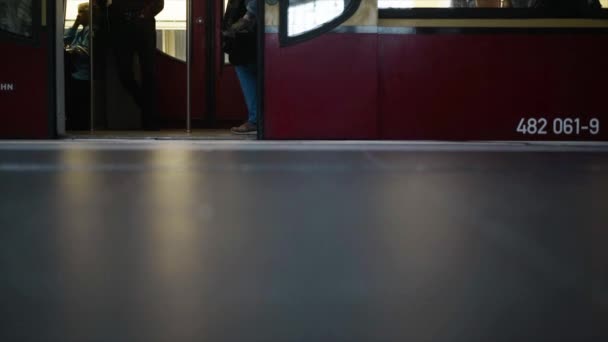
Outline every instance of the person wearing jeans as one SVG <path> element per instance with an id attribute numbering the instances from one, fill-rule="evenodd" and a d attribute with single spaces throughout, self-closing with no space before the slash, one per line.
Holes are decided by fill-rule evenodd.
<path id="1" fill-rule="evenodd" d="M 253 134 L 257 133 L 257 107 L 258 103 L 257 98 L 257 63 L 252 64 L 238 65 L 235 68 L 245 100 L 248 113 L 248 121 L 239 127 L 234 127 L 230 130 L 236 134 Z"/>
<path id="2" fill-rule="evenodd" d="M 257 0 L 230 0 L 228 4 L 223 23 L 223 49 L 229 56 L 230 62 L 234 65 L 241 87 L 245 100 L 248 112 L 248 120 L 240 126 L 230 129 L 235 134 L 257 134 L 257 109 L 258 105 L 257 82 L 257 37 L 256 28 Z"/>

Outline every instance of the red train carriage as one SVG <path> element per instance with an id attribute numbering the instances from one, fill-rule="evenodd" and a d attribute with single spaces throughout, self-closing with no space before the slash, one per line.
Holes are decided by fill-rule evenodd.
<path id="1" fill-rule="evenodd" d="M 259 70 L 260 120 L 258 137 L 262 139 L 387 139 L 410 140 L 571 140 L 608 141 L 608 109 L 603 96 L 608 73 L 605 64 L 608 47 L 608 1 L 589 0 L 587 6 L 553 8 L 534 5 L 535 1 L 501 0 L 456 1 L 452 0 L 260 0 L 259 31 Z M 221 21 L 225 1 L 165 0 L 165 10 L 157 16 L 158 101 L 164 129 L 223 129 L 246 118 L 246 110 L 233 68 L 226 60 L 221 50 Z M 3 121 L 0 127 L 0 138 L 46 138 L 73 134 L 65 131 L 61 33 L 70 20 L 69 10 L 77 0 L 43 2 L 31 0 L 32 29 L 26 34 L 11 32 L 0 25 L 2 53 L 0 60 L 0 105 Z M 134 105 L 117 82 L 111 56 L 111 44 L 103 34 L 103 10 L 92 13 L 100 24 L 92 42 L 91 127 L 93 131 L 139 129 L 141 122 Z"/>
<path id="2" fill-rule="evenodd" d="M 41 6 L 41 2 L 34 0 L 12 1 L 0 0 L 0 117 L 2 121 L 0 125 L 0 138 L 41 138 L 54 136 L 54 129 L 50 126 L 53 120 L 55 95 L 53 91 L 54 69 L 54 57 L 52 53 L 52 42 L 54 38 L 53 21 L 47 20 L 52 12 L 50 8 Z"/>

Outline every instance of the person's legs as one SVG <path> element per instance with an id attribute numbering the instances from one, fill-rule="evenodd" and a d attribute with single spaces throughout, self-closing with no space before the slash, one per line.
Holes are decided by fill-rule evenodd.
<path id="1" fill-rule="evenodd" d="M 112 22 L 112 33 L 113 47 L 116 59 L 116 65 L 120 81 L 129 94 L 140 108 L 143 106 L 143 97 L 141 89 L 135 79 L 133 68 L 133 60 L 135 53 L 135 44 L 136 40 L 134 23 L 131 21 L 127 22 L 117 14 Z"/>
<path id="2" fill-rule="evenodd" d="M 155 64 L 156 44 L 155 19 L 145 19 L 137 21 L 137 34 L 138 38 L 137 51 L 140 63 L 142 79 L 142 107 L 143 115 L 142 117 L 144 129 L 150 129 L 155 130 L 159 129 L 159 115 L 157 103 L 156 74 Z"/>
<path id="3" fill-rule="evenodd" d="M 67 89 L 66 108 L 66 130 L 90 130 L 90 84 L 88 80 L 79 80 L 71 78 L 70 77 Z"/>
<path id="4" fill-rule="evenodd" d="M 248 111 L 248 122 L 254 125 L 258 124 L 257 123 L 257 108 L 258 104 L 257 93 L 257 64 L 249 64 L 245 65 L 241 65 L 235 66 L 236 72 L 240 82 L 242 91 L 243 93 Z"/>

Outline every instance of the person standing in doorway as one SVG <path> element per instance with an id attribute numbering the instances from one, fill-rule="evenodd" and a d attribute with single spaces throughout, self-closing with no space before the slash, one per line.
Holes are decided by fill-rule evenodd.
<path id="1" fill-rule="evenodd" d="M 110 29 L 112 33 L 112 41 L 115 52 L 118 72 L 121 82 L 142 111 L 142 121 L 144 130 L 158 130 L 160 126 L 160 119 L 156 99 L 156 74 L 155 65 L 156 43 L 156 28 L 155 17 L 164 7 L 164 0 L 111 0 L 110 11 Z M 136 82 L 134 70 L 134 56 L 138 56 L 141 75 L 141 86 Z"/>
<path id="2" fill-rule="evenodd" d="M 230 129 L 235 134 L 257 134 L 257 109 L 258 105 L 257 82 L 257 27 L 256 23 L 257 9 L 257 0 L 229 0 L 222 25 L 223 39 L 223 51 L 228 54 L 230 62 L 235 66 L 236 71 L 245 100 L 248 112 L 248 120 L 240 126 Z"/>
<path id="3" fill-rule="evenodd" d="M 90 129 L 90 35 L 90 16 L 89 3 L 84 2 L 78 5 L 78 14 L 71 28 L 67 29 L 64 35 L 64 58 L 66 73 L 66 130 L 85 130 Z"/>

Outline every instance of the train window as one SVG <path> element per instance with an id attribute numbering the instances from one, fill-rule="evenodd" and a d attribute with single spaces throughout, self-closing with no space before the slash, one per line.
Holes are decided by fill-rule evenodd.
<path id="1" fill-rule="evenodd" d="M 445 8 L 450 7 L 451 0 L 438 0 L 432 1 L 426 0 L 378 0 L 378 8 L 415 8 L 419 7 L 432 8 Z"/>
<path id="2" fill-rule="evenodd" d="M 310 1 L 294 0 L 289 0 L 288 19 L 288 36 L 296 36 L 319 27 L 337 17 L 343 12 L 345 7 L 351 0 L 314 0 Z"/>
<path id="3" fill-rule="evenodd" d="M 0 0 L 0 33 L 6 34 L 12 36 L 26 38 L 33 38 L 36 32 L 37 22 L 39 22 L 37 16 L 40 12 L 36 10 L 39 6 L 39 1 L 29 0 Z"/>
<path id="4" fill-rule="evenodd" d="M 157 48 L 166 54 L 182 61 L 186 61 L 187 47 L 187 0 L 165 0 L 163 9 L 156 17 Z"/>
<path id="5" fill-rule="evenodd" d="M 187 0 L 165 0 L 163 9 L 156 17 L 156 45 L 158 49 L 166 54 L 182 61 L 186 61 L 186 30 L 187 24 L 186 22 Z M 71 27 L 78 13 L 78 5 L 89 0 L 67 0 L 66 7 L 65 28 Z"/>
<path id="6" fill-rule="evenodd" d="M 379 0 L 378 7 L 381 8 L 522 8 L 551 7 L 547 4 L 558 4 L 559 0 L 550 0 L 546 1 L 538 0 Z M 578 1 L 591 7 L 597 7 L 608 8 L 608 0 L 578 0 Z M 569 3 L 574 3 L 577 1 L 568 0 Z"/>
<path id="7" fill-rule="evenodd" d="M 529 7 L 531 0 L 380 0 L 378 4 L 379 8 L 490 8 L 523 7 Z"/>
<path id="8" fill-rule="evenodd" d="M 310 39 L 324 32 L 326 32 L 336 27 L 355 13 L 360 4 L 361 0 L 283 0 L 281 7 L 280 33 L 282 46 Z"/>
<path id="9" fill-rule="evenodd" d="M 608 0 L 379 0 L 378 5 L 380 12 L 380 17 L 385 19 L 394 18 L 538 18 L 567 17 L 580 18 L 591 17 L 591 18 L 608 16 Z"/>

